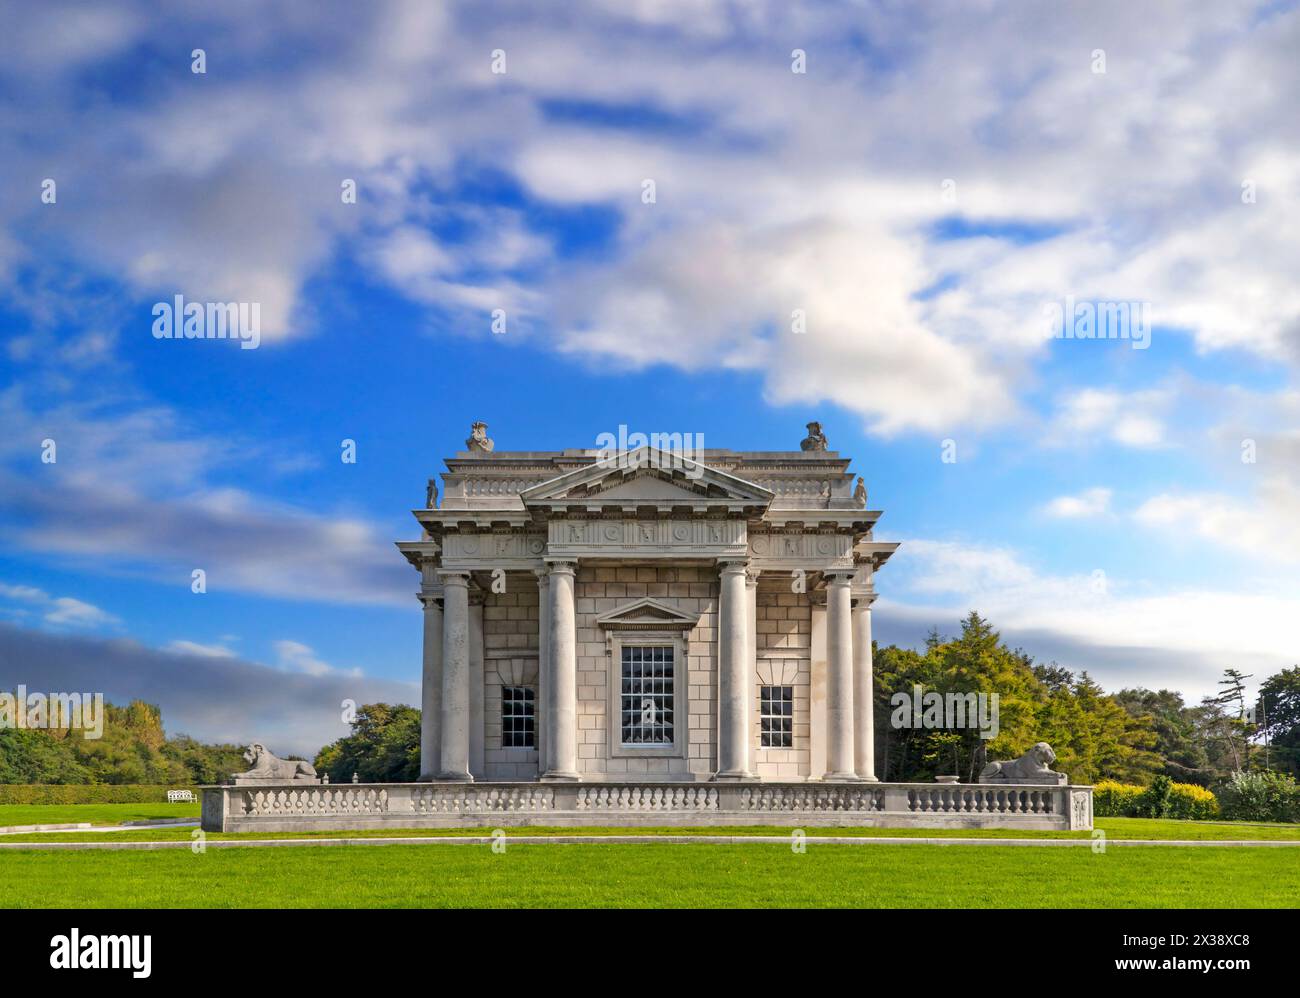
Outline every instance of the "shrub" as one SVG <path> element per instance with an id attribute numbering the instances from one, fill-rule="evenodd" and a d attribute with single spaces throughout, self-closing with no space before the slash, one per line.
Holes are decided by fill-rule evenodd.
<path id="1" fill-rule="evenodd" d="M 1172 782 L 1168 776 L 1162 774 L 1154 777 L 1153 781 L 1139 796 L 1135 802 L 1136 812 L 1135 816 L 1151 818 L 1164 818 L 1169 816 L 1170 804 L 1172 792 Z"/>
<path id="2" fill-rule="evenodd" d="M 1097 817 L 1115 817 L 1132 816 L 1135 812 L 1136 801 L 1143 791 L 1141 786 L 1125 784 L 1110 780 L 1101 780 L 1094 787 L 1094 812 Z"/>
<path id="3" fill-rule="evenodd" d="M 166 802 L 168 790 L 191 789 L 197 799 L 202 796 L 197 787 L 111 784 L 74 784 L 52 785 L 30 784 L 0 785 L 0 804 L 92 804 L 115 803 L 151 803 Z"/>
<path id="4" fill-rule="evenodd" d="M 1094 812 L 1097 817 L 1146 817 L 1197 820 L 1212 820 L 1219 817 L 1219 804 L 1213 793 L 1196 785 L 1170 782 L 1166 777 L 1157 777 L 1149 787 L 1104 780 L 1094 786 Z"/>
<path id="5" fill-rule="evenodd" d="M 1165 816 L 1170 818 L 1192 820 L 1213 820 L 1219 818 L 1220 805 L 1214 794 L 1205 788 L 1194 784 L 1170 783 L 1169 811 Z"/>
<path id="6" fill-rule="evenodd" d="M 1300 821 L 1300 790 L 1292 776 L 1270 771 L 1248 773 L 1238 772 L 1219 791 L 1222 815 L 1226 820 L 1292 822 Z"/>

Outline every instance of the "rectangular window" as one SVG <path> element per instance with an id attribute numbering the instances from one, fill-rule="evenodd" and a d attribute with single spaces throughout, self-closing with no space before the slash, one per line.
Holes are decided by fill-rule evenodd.
<path id="1" fill-rule="evenodd" d="M 535 711 L 535 692 L 533 688 L 524 686 L 502 686 L 502 747 L 507 748 L 535 748 L 535 737 L 536 716 Z"/>
<path id="2" fill-rule="evenodd" d="M 622 744 L 626 746 L 672 746 L 674 741 L 674 649 L 670 646 L 635 646 L 623 645 L 622 649 L 620 699 Z"/>
<path id="3" fill-rule="evenodd" d="M 793 686 L 769 686 L 765 685 L 760 688 L 760 702 L 761 748 L 792 748 Z"/>

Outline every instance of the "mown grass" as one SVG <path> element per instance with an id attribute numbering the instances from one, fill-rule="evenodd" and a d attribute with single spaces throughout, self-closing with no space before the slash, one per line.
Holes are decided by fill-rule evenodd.
<path id="1" fill-rule="evenodd" d="M 88 823 L 97 824 L 117 824 L 122 822 L 166 818 L 182 819 L 199 817 L 201 806 L 197 803 L 115 803 L 34 805 L 20 804 L 0 804 L 0 827 L 36 824 Z"/>
<path id="2" fill-rule="evenodd" d="M 1126 818 L 1097 818 L 1096 828 L 1103 830 L 1108 838 L 1130 840 L 1300 840 L 1300 825 L 1288 824 L 1206 822 Z M 1056 832 L 992 829 L 848 828 L 806 828 L 807 836 L 938 837 L 1092 839 L 1093 832 Z M 794 825 L 746 827 L 636 828 L 566 828 L 546 827 L 506 829 L 507 835 L 789 835 Z M 362 831 L 207 833 L 210 840 L 314 838 L 431 837 L 490 834 L 491 827 L 447 829 L 386 829 Z M 189 841 L 193 828 L 153 828 L 126 832 L 47 832 L 4 836 L 0 841 Z M 183 808 L 192 808 L 185 816 L 197 817 L 197 810 L 188 805 L 173 805 L 176 810 L 162 814 L 166 817 L 181 817 Z M 98 807 L 132 808 L 138 805 L 102 805 Z M 52 823 L 57 819 L 37 819 L 36 823 Z"/>
<path id="3" fill-rule="evenodd" d="M 355 846 L 313 849 L 242 848 L 151 852 L 93 851 L 81 852 L 15 851 L 0 854 L 1 904 L 12 907 L 630 907 L 1293 907 L 1300 896 L 1300 852 L 1288 849 L 1131 847 L 1096 853 L 1090 849 L 1044 849 L 991 846 L 977 850 L 890 844 L 872 847 L 810 844 L 802 854 L 785 845 L 611 844 L 508 845 L 502 854 L 486 846 Z"/>

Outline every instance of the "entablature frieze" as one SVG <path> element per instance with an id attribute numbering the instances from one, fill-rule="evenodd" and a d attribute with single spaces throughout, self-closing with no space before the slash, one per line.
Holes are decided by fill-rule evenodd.
<path id="1" fill-rule="evenodd" d="M 591 558 L 621 558 L 670 557 L 715 558 L 746 555 L 747 522 L 739 519 L 569 519 L 548 522 L 548 552 L 554 557 Z"/>

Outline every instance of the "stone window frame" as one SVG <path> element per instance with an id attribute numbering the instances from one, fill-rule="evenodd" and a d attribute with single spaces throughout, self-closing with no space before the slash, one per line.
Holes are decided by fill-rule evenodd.
<path id="1" fill-rule="evenodd" d="M 538 690 L 535 684 L 510 682 L 501 684 L 499 688 L 501 692 L 500 707 L 501 739 L 501 749 L 505 751 L 515 750 L 534 751 L 538 749 L 539 736 L 538 721 Z M 532 697 L 525 697 L 516 702 L 526 704 L 531 709 L 508 716 L 514 718 L 526 718 L 532 721 L 531 728 L 532 744 L 518 745 L 506 745 L 507 729 L 506 690 L 516 690 L 530 692 Z"/>
<path id="2" fill-rule="evenodd" d="M 611 629 L 607 639 L 608 718 L 608 750 L 611 758 L 686 758 L 688 749 L 686 730 L 689 724 L 689 684 L 683 672 L 687 667 L 687 641 L 682 629 L 651 630 L 638 628 L 625 630 Z M 622 650 L 625 645 L 640 647 L 671 647 L 673 651 L 672 699 L 674 716 L 672 745 L 623 745 L 621 734 Z"/>
<path id="3" fill-rule="evenodd" d="M 760 683 L 759 688 L 759 699 L 760 703 L 759 716 L 760 729 L 759 736 L 759 747 L 763 749 L 788 750 L 794 748 L 794 683 Z M 763 712 L 763 706 L 765 702 L 769 704 L 775 703 L 788 706 L 788 712 L 777 713 Z M 766 733 L 762 728 L 762 722 L 769 719 L 781 722 L 779 730 L 774 724 Z M 768 690 L 785 691 L 777 700 L 763 692 Z M 764 742 L 764 738 L 772 738 L 780 736 L 782 743 Z"/>
<path id="4" fill-rule="evenodd" d="M 489 653 L 484 672 L 485 684 L 485 708 L 490 688 L 495 686 L 495 723 L 499 731 L 494 744 L 490 742 L 485 731 L 485 749 L 490 752 L 501 752 L 513 757 L 512 765 L 540 761 L 541 742 L 545 735 L 545 727 L 548 722 L 541 708 L 539 671 L 541 666 L 536 652 L 527 650 L 503 649 Z M 500 692 L 507 686 L 525 686 L 534 690 L 534 747 L 505 746 L 501 714 L 503 698 Z M 485 728 L 489 726 L 490 716 L 485 709 L 484 716 Z"/>

